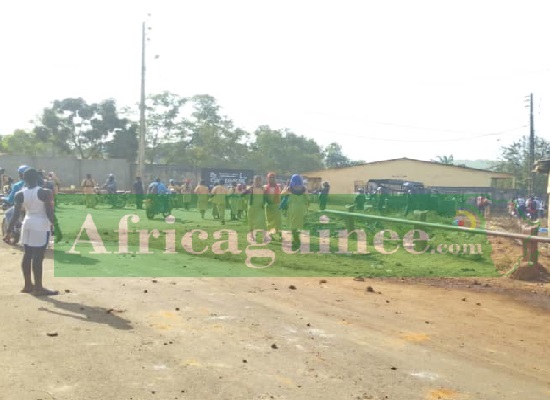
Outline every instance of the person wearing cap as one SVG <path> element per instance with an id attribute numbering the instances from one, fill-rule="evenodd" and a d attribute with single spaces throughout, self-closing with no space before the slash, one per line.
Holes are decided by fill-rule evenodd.
<path id="1" fill-rule="evenodd" d="M 11 188 L 10 194 L 4 199 L 11 207 L 5 211 L 4 215 L 5 221 L 9 224 L 13 218 L 15 209 L 14 204 L 15 199 L 15 195 L 24 188 L 25 184 L 24 177 L 24 172 L 31 167 L 25 165 L 21 165 L 18 169 L 18 173 L 21 180 L 14 184 Z"/>
<path id="2" fill-rule="evenodd" d="M 151 194 L 169 194 L 170 192 L 166 186 L 162 183 L 161 179 L 157 177 L 154 182 L 151 183 L 148 188 L 148 193 Z"/>
<path id="3" fill-rule="evenodd" d="M 104 187 L 107 191 L 107 194 L 116 194 L 117 188 L 117 186 L 115 178 L 113 174 L 109 174 L 109 175 L 105 184 Z"/>
<path id="4" fill-rule="evenodd" d="M 300 246 L 301 242 L 300 235 L 300 230 L 304 229 L 305 221 L 305 216 L 307 212 L 309 201 L 307 194 L 307 189 L 304 184 L 303 179 L 299 174 L 294 174 L 291 178 L 289 185 L 282 191 L 281 195 L 288 195 L 287 225 L 292 232 L 292 242 L 293 246 Z"/>
<path id="5" fill-rule="evenodd" d="M 20 181 L 19 181 L 13 185 L 10 193 L 6 199 L 5 200 L 11 205 L 15 204 L 14 203 L 15 194 L 19 191 L 25 186 L 25 182 L 23 178 L 24 176 L 24 172 L 31 167 L 27 166 L 28 165 L 23 165 L 18 168 L 18 174 L 20 178 Z"/>
<path id="6" fill-rule="evenodd" d="M 174 179 L 169 179 L 169 183 L 168 188 L 170 192 L 170 193 L 175 194 L 180 193 L 181 189 L 182 188 L 178 185 L 176 183 Z"/>

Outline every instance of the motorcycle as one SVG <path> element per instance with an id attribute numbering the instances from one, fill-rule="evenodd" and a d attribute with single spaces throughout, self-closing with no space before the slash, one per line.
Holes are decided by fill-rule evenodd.
<path id="1" fill-rule="evenodd" d="M 15 224 L 11 237 L 12 242 L 7 244 L 16 245 L 20 241 L 22 222 L 24 218 L 24 214 L 25 213 L 21 212 L 19 219 Z M 12 207 L 5 211 L 4 216 L 2 222 L 2 237 L 6 236 L 11 219 L 13 216 L 14 208 Z"/>
<path id="2" fill-rule="evenodd" d="M 124 191 L 117 191 L 116 194 L 109 194 L 107 190 L 96 187 L 94 192 L 98 195 L 96 203 L 104 203 L 108 204 L 117 209 L 121 209 L 125 207 L 128 201 L 128 197 L 130 192 Z"/>
<path id="3" fill-rule="evenodd" d="M 169 195 L 163 194 L 149 194 L 145 200 L 144 203 L 147 218 L 151 220 L 158 214 L 162 214 L 165 218 L 171 214 L 172 209 L 170 200 Z"/>
<path id="4" fill-rule="evenodd" d="M 8 210 L 11 206 L 11 204 L 7 201 L 6 197 L 2 197 L 0 200 L 1 204 L 1 208 L 4 212 Z"/>

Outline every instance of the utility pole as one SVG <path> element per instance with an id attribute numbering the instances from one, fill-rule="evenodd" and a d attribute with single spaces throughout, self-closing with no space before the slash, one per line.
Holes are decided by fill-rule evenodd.
<path id="1" fill-rule="evenodd" d="M 141 87 L 140 110 L 140 118 L 139 141 L 139 163 L 138 174 L 144 181 L 145 177 L 144 175 L 145 171 L 145 149 L 146 145 L 145 136 L 146 130 L 145 107 L 145 74 L 146 70 L 145 63 L 146 34 L 146 24 L 144 21 L 142 24 L 142 55 L 141 78 Z"/>
<path id="2" fill-rule="evenodd" d="M 535 174 L 534 170 L 535 156 L 535 136 L 534 132 L 533 101 L 533 94 L 531 93 L 529 97 L 530 107 L 530 138 L 529 143 L 530 147 L 529 170 L 530 174 L 529 187 L 529 196 L 534 196 L 534 184 Z"/>

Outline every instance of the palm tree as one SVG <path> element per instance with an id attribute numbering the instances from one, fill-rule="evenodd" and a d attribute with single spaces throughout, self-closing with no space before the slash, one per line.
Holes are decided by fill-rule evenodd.
<path id="1" fill-rule="evenodd" d="M 448 165 L 452 165 L 454 161 L 453 155 L 448 155 L 450 156 L 437 156 L 437 160 L 432 160 L 432 161 Z"/>

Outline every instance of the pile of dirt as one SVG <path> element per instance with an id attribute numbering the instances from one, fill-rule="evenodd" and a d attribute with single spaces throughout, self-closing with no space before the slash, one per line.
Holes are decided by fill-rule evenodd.
<path id="1" fill-rule="evenodd" d="M 541 265 L 537 266 L 533 270 L 522 268 L 517 266 L 522 262 L 523 246 L 521 240 L 502 237 L 487 236 L 487 238 L 491 244 L 492 250 L 491 257 L 497 270 L 513 279 L 543 282 L 547 282 L 547 276 L 548 272 L 544 266 L 550 266 L 550 245 L 541 243 L 538 245 L 539 253 L 539 261 Z M 520 225 L 517 219 L 508 216 L 491 218 L 487 223 L 487 228 L 491 230 L 500 231 L 504 231 L 512 233 L 520 233 Z M 514 273 L 512 272 L 519 269 L 519 272 Z"/>
<path id="2" fill-rule="evenodd" d="M 510 278 L 524 281 L 541 282 L 550 282 L 550 275 L 548 272 L 548 270 L 539 263 L 533 265 L 527 262 L 521 262 L 514 267 L 509 273 Z"/>

